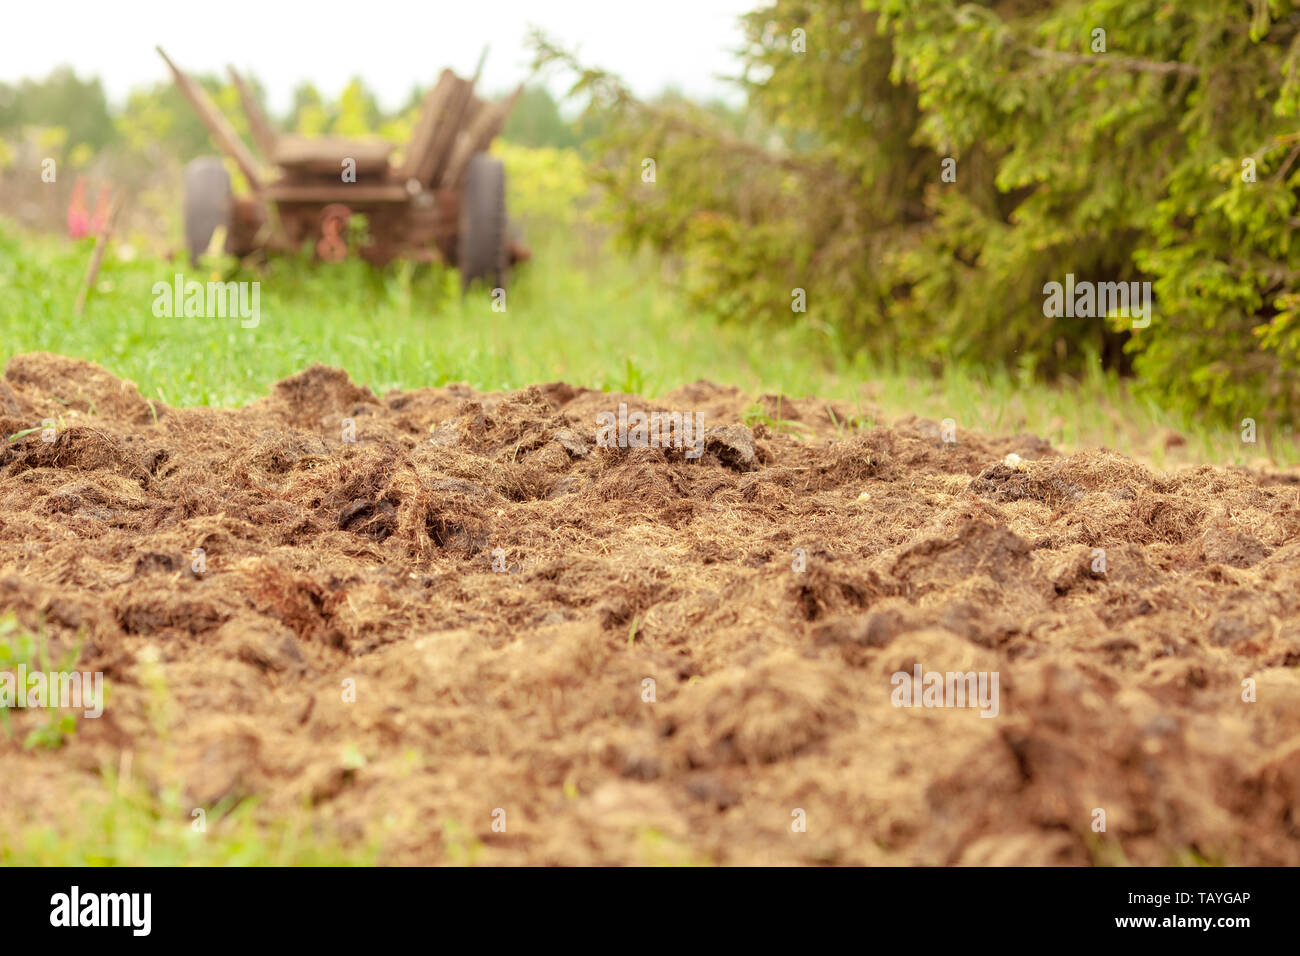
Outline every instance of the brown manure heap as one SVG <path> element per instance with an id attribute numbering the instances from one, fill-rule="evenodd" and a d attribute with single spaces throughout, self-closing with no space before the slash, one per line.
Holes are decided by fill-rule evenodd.
<path id="1" fill-rule="evenodd" d="M 0 442 L 0 612 L 45 635 L 51 660 L 81 644 L 79 669 L 103 671 L 109 692 L 102 718 L 85 720 L 59 750 L 21 748 L 33 712 L 13 713 L 14 737 L 0 740 L 2 825 L 58 821 L 103 788 L 101 775 L 130 751 L 134 777 L 156 791 L 179 787 L 188 806 L 214 808 L 254 797 L 269 816 L 303 814 L 347 840 L 382 832 L 382 862 L 449 862 L 449 823 L 490 863 L 1171 863 L 1300 864 L 1300 517 L 1295 476 L 1205 466 L 1161 474 L 1104 449 L 1063 456 L 1034 436 L 992 438 L 909 418 L 887 427 L 847 428 L 851 408 L 808 400 L 749 396 L 701 381 L 651 401 L 551 383 L 495 395 L 455 386 L 378 395 L 319 364 L 276 384 L 266 397 L 240 409 L 166 408 L 96 365 L 51 354 L 15 356 L 0 381 L 0 432 L 7 438 L 52 420 L 55 429 Z M 676 448 L 599 446 L 596 414 L 628 408 L 703 413 L 704 453 L 693 461 Z M 896 706 L 896 674 L 997 675 L 996 717 L 971 706 Z"/>

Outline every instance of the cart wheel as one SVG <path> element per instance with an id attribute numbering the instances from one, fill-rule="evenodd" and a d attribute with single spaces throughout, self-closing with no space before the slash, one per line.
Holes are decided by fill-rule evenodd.
<path id="1" fill-rule="evenodd" d="M 220 159 L 213 157 L 198 157 L 186 165 L 184 172 L 184 195 L 183 216 L 185 236 L 192 266 L 197 264 L 198 258 L 207 248 L 218 225 L 230 229 L 233 205 L 230 178 Z"/>
<path id="2" fill-rule="evenodd" d="M 493 288 L 504 287 L 508 277 L 507 240 L 507 227 L 505 211 L 505 176 L 502 162 L 484 153 L 473 155 L 468 165 L 460 208 L 457 259 L 464 289 L 474 280 L 483 279 Z"/>

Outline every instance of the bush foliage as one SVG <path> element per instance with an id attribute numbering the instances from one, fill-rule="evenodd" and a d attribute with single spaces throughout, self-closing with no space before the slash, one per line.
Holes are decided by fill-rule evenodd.
<path id="1" fill-rule="evenodd" d="M 698 303 L 732 317 L 819 321 L 854 348 L 933 361 L 969 361 L 1048 376 L 1076 372 L 1092 361 L 1135 373 L 1138 385 L 1175 410 L 1295 421 L 1300 351 L 1300 247 L 1292 245 L 1300 155 L 1300 9 L 1288 0 L 999 0 L 982 3 L 924 0 L 773 0 L 744 18 L 743 84 L 752 105 L 749 125 L 737 135 L 697 108 L 640 104 L 609 74 L 579 66 L 568 54 L 537 37 L 539 63 L 565 62 L 581 74 L 576 87 L 604 119 L 594 174 L 610 188 L 612 215 L 626 237 L 681 254 L 685 286 Z M 1045 318 L 1044 285 L 1070 274 L 1094 282 L 1151 281 L 1156 309 L 1150 327 L 1134 330 L 1126 318 Z M 792 289 L 806 290 L 808 316 L 792 313 Z M 655 160 L 655 182 L 643 182 L 643 159 Z"/>

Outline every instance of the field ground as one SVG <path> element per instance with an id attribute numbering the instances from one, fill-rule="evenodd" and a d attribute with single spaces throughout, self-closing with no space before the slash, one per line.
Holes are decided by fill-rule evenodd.
<path id="1" fill-rule="evenodd" d="M 1288 442 L 1243 447 L 1236 430 L 1170 421 L 1102 374 L 1067 390 L 950 370 L 941 380 L 839 360 L 822 332 L 742 329 L 687 315 L 651 265 L 544 238 L 501 315 L 480 295 L 459 299 L 446 276 L 278 265 L 263 280 L 262 323 L 154 318 L 150 288 L 173 270 L 145 257 L 107 263 L 84 322 L 70 316 L 87 249 L 0 232 L 0 303 L 8 367 L 0 386 L 0 427 L 13 436 L 50 417 L 59 437 L 24 434 L 0 448 L 0 655 L 33 663 L 71 660 L 107 675 L 110 704 L 99 721 L 15 712 L 0 739 L 0 860 L 9 863 L 567 862 L 714 863 L 1299 863 L 1290 807 L 1300 776 L 1293 740 L 1300 718 L 1296 453 Z M 595 448 L 594 415 L 623 401 L 640 408 L 701 409 L 713 431 L 699 463 L 670 450 Z M 1000 672 L 1001 713 L 892 707 L 890 674 L 924 670 Z M 956 420 L 957 442 L 941 441 L 938 421 Z M 356 443 L 340 441 L 343 418 L 356 422 Z M 1108 832 L 1092 832 L 1095 809 L 1107 810 Z"/>
<path id="2" fill-rule="evenodd" d="M 1162 476 L 1106 451 L 1060 455 L 1033 436 L 991 438 L 963 430 L 948 444 L 931 420 L 844 431 L 846 403 L 783 401 L 779 414 L 809 436 L 741 424 L 751 401 L 732 387 L 691 384 L 653 401 L 553 383 L 502 394 L 452 386 L 375 395 L 336 370 L 314 365 L 241 410 L 167 408 L 95 366 L 45 353 L 13 357 L 0 388 L 4 427 L 63 414 L 65 427 L 50 443 L 33 433 L 7 444 L 0 467 L 0 599 L 14 616 L 8 628 L 41 636 L 23 655 L 104 672 L 110 691 L 103 717 L 67 727 L 43 711 L 19 711 L 4 751 L 3 859 L 353 859 L 406 863 L 1299 863 L 1290 808 L 1300 772 L 1300 511 L 1294 477 L 1200 467 Z M 671 448 L 598 448 L 593 421 L 618 404 L 703 411 L 708 426 L 698 462 Z M 977 707 L 895 707 L 893 674 L 996 672 L 1001 685 Z M 258 819 L 272 820 L 274 836 L 248 847 Z M 189 829 L 201 810 L 215 841 Z"/>

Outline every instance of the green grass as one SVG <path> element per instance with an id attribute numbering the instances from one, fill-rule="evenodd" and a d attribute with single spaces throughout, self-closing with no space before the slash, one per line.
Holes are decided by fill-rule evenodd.
<path id="1" fill-rule="evenodd" d="M 379 848 L 373 843 L 347 847 L 330 834 L 313 828 L 308 813 L 265 819 L 258 814 L 255 801 L 246 801 L 235 807 L 218 806 L 207 812 L 205 818 L 191 817 L 180 804 L 176 793 L 156 797 L 118 780 L 113 773 L 105 773 L 100 799 L 88 802 L 75 812 L 62 813 L 59 827 L 36 825 L 0 827 L 0 864 L 10 866 L 192 866 L 320 866 L 375 865 Z"/>
<path id="2" fill-rule="evenodd" d="M 71 649 L 59 661 L 52 660 L 47 648 L 44 631 L 33 634 L 21 626 L 12 613 L 0 615 L 0 671 L 17 675 L 21 666 L 29 674 L 36 672 L 67 672 L 72 670 L 80 653 L 80 645 Z M 22 739 L 22 747 L 29 750 L 35 748 L 58 749 L 77 731 L 77 717 L 75 711 L 52 706 L 33 712 L 30 716 L 40 718 Z M 8 706 L 0 706 L 0 731 L 6 739 L 15 740 L 14 719 Z"/>
<path id="3" fill-rule="evenodd" d="M 378 390 L 465 381 L 480 389 L 507 389 L 555 379 L 653 394 L 702 377 L 817 391 L 826 372 L 804 336 L 791 332 L 756 339 L 744 329 L 722 329 L 708 316 L 684 314 L 675 296 L 646 263 L 610 259 L 593 272 L 571 265 L 571 251 L 559 236 L 539 243 L 537 261 L 522 269 L 508 293 L 506 312 L 494 312 L 486 290 L 460 297 L 453 273 L 395 267 L 375 273 L 355 261 L 334 267 L 317 267 L 294 260 L 275 261 L 265 276 L 247 273 L 237 278 L 261 279 L 260 325 L 244 330 L 237 319 L 155 318 L 151 286 L 178 273 L 205 282 L 209 277 L 180 264 L 140 259 L 125 263 L 109 255 L 83 321 L 72 318 L 72 308 L 90 247 L 0 233 L 0 308 L 8 320 L 3 350 L 8 354 L 39 349 L 91 359 L 138 383 L 143 393 L 180 405 L 242 403 L 265 394 L 269 384 L 316 361 L 345 367 L 354 378 Z"/>
<path id="4" fill-rule="evenodd" d="M 1270 454 L 1284 466 L 1300 461 L 1300 451 L 1291 439 L 1261 434 L 1259 444 L 1244 445 L 1233 422 L 1188 423 L 1131 397 L 1121 380 L 1099 369 L 1078 381 L 1049 386 L 1003 370 L 946 369 L 938 378 L 901 361 L 887 369 L 844 354 L 840 342 L 810 314 L 788 328 L 740 327 L 688 309 L 652 260 L 619 255 L 570 232 L 532 237 L 536 259 L 519 271 L 502 312 L 494 312 L 486 289 L 460 297 L 453 272 L 398 266 L 376 272 L 355 261 L 323 268 L 295 259 L 275 260 L 265 274 L 235 274 L 229 262 L 225 277 L 260 280 L 260 325 L 246 330 L 237 319 L 154 317 L 152 285 L 177 273 L 203 282 L 215 275 L 142 255 L 124 262 L 116 245 L 106 261 L 83 320 L 71 313 L 91 245 L 25 236 L 0 222 L 0 314 L 5 317 L 4 356 L 39 349 L 90 359 L 137 383 L 145 395 L 178 405 L 243 403 L 265 394 L 269 384 L 316 361 L 339 366 L 377 391 L 464 381 L 479 389 L 498 390 L 555 380 L 654 396 L 699 378 L 736 385 L 754 395 L 764 392 L 847 400 L 857 410 L 846 426 L 911 414 L 956 420 L 958 426 L 995 433 L 1032 432 L 1067 450 L 1102 444 L 1164 465 L 1164 432 L 1175 429 L 1188 440 L 1175 459 L 1234 464 Z"/>

